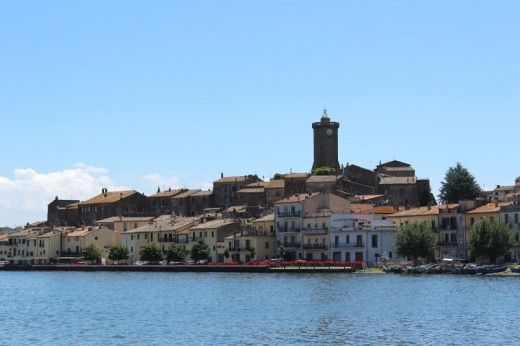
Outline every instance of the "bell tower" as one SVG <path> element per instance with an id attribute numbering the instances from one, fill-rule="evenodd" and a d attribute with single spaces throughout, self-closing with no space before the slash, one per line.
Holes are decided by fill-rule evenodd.
<path id="1" fill-rule="evenodd" d="M 326 109 L 324 109 L 320 122 L 314 122 L 312 126 L 314 133 L 314 162 L 311 170 L 321 167 L 331 167 L 336 169 L 340 169 L 338 158 L 338 136 L 339 122 L 331 122 L 327 114 Z"/>

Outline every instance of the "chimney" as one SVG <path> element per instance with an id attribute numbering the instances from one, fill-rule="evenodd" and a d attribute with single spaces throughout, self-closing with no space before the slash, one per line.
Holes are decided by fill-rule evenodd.
<path id="1" fill-rule="evenodd" d="M 103 193 L 104 197 L 107 197 L 107 192 L 108 192 L 107 188 L 103 188 L 102 191 L 102 195 Z"/>
<path id="2" fill-rule="evenodd" d="M 223 172 L 222 171 L 221 174 L 221 180 L 224 176 Z"/>

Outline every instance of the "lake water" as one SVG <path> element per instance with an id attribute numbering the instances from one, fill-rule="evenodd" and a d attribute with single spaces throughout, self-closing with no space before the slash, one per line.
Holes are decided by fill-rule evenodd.
<path id="1" fill-rule="evenodd" d="M 520 344 L 520 277 L 479 277 L 450 275 L 338 274 L 302 274 L 280 273 L 274 274 L 218 273 L 16 272 L 0 272 L 0 345 L 290 345 L 388 345 L 405 344 L 409 345 Z"/>

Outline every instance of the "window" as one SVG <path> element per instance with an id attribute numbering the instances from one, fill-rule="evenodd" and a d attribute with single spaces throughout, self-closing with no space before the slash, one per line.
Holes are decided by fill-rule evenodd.
<path id="1" fill-rule="evenodd" d="M 405 195 L 406 192 L 404 188 L 400 188 L 399 191 L 400 195 Z"/>
<path id="2" fill-rule="evenodd" d="M 265 242 L 265 248 L 268 249 L 269 247 L 269 242 Z"/>
<path id="3" fill-rule="evenodd" d="M 514 215 L 514 223 L 516 224 L 520 223 L 519 222 L 518 214 L 516 212 Z"/>
<path id="4" fill-rule="evenodd" d="M 212 237 L 214 237 L 214 231 L 212 231 L 211 236 Z"/>
<path id="5" fill-rule="evenodd" d="M 505 220 L 504 218 L 506 224 L 507 223 L 509 222 L 509 216 L 510 215 L 506 214 L 504 216 Z"/>
<path id="6" fill-rule="evenodd" d="M 95 240 L 98 240 L 98 237 L 96 235 Z"/>
<path id="7" fill-rule="evenodd" d="M 470 221 L 470 222 L 471 227 L 474 223 L 474 218 L 471 218 Z"/>
<path id="8" fill-rule="evenodd" d="M 372 235 L 372 248 L 377 248 L 378 244 L 378 236 L 376 235 Z"/>

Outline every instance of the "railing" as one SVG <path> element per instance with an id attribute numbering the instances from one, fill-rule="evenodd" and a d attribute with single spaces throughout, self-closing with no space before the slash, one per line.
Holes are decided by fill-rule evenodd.
<path id="1" fill-rule="evenodd" d="M 331 245 L 333 249 L 334 248 L 364 248 L 365 246 L 366 245 L 362 242 L 358 243 L 339 243 Z"/>
<path id="2" fill-rule="evenodd" d="M 280 233 L 285 233 L 294 232 L 292 233 L 300 232 L 301 230 L 301 228 L 297 227 L 293 228 L 287 227 L 281 227 L 283 228 L 279 228 L 276 230 Z"/>
<path id="3" fill-rule="evenodd" d="M 293 212 L 277 212 L 277 216 L 280 217 L 301 217 L 302 214 L 301 211 L 295 211 Z"/>
<path id="4" fill-rule="evenodd" d="M 328 248 L 327 245 L 323 244 L 305 244 L 304 243 L 303 248 L 309 250 L 316 249 L 318 249 L 323 250 L 321 249 L 326 249 Z"/>
<path id="5" fill-rule="evenodd" d="M 247 251 L 247 252 L 251 251 L 251 248 L 249 247 L 232 247 L 227 250 L 235 252 L 240 252 Z"/>
<path id="6" fill-rule="evenodd" d="M 453 247 L 457 247 L 457 242 L 449 242 L 441 241 L 443 242 L 438 242 L 438 246 Z"/>
<path id="7" fill-rule="evenodd" d="M 327 228 L 322 228 L 320 229 L 303 229 L 302 232 L 304 234 L 310 235 L 315 234 L 327 234 L 329 229 Z"/>
<path id="8" fill-rule="evenodd" d="M 285 242 L 284 244 L 283 242 L 283 247 L 286 248 L 299 248 L 301 247 L 301 243 L 295 242 L 294 243 L 290 242 Z"/>

